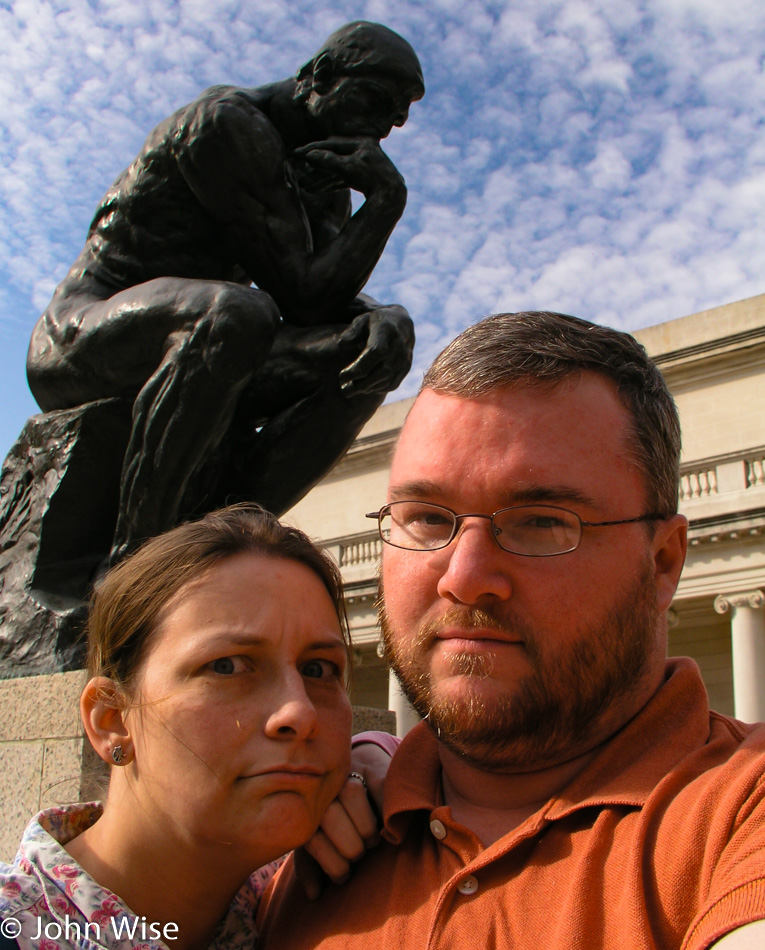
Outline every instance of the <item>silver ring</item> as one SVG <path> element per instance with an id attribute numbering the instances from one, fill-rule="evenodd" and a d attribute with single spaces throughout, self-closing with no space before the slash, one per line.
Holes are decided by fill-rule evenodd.
<path id="1" fill-rule="evenodd" d="M 368 790 L 368 787 L 363 775 L 355 771 L 351 771 L 348 776 L 349 779 L 355 779 L 361 782 L 362 785 L 365 790 Z"/>

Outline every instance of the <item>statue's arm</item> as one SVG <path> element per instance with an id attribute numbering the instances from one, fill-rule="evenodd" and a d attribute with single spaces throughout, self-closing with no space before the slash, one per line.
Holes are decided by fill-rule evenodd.
<path id="1" fill-rule="evenodd" d="M 284 145 L 272 123 L 249 102 L 231 97 L 200 106 L 176 148 L 176 157 L 182 174 L 198 200 L 224 226 L 232 253 L 258 286 L 273 296 L 285 320 L 301 326 L 311 326 L 338 319 L 338 312 L 348 306 L 365 284 L 406 204 L 406 190 L 402 178 L 375 141 L 331 140 L 303 150 L 304 160 L 335 175 L 348 186 L 363 192 L 366 200 L 356 213 L 345 222 L 334 237 L 315 247 L 310 224 L 297 188 L 286 171 Z"/>

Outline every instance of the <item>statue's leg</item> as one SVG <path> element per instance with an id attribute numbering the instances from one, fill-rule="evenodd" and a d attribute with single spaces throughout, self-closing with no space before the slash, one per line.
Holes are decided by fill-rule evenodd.
<path id="1" fill-rule="evenodd" d="M 340 391 L 339 373 L 359 355 L 361 344 L 346 345 L 338 340 L 345 326 L 326 326 L 307 330 L 283 327 L 268 359 L 243 392 L 231 430 L 231 436 L 236 442 L 228 472 L 219 479 L 224 492 L 217 500 L 220 504 L 236 500 L 254 500 L 276 514 L 281 514 L 293 505 L 329 471 L 350 446 L 363 426 L 384 400 L 385 392 L 349 396 Z"/>
<path id="2" fill-rule="evenodd" d="M 49 308 L 34 329 L 28 355 L 28 376 L 33 393 L 45 411 L 72 407 L 108 396 L 129 397 L 134 403 L 132 434 L 124 460 L 116 544 L 120 552 L 176 523 L 179 496 L 209 449 L 223 438 L 241 391 L 268 354 L 279 322 L 278 311 L 268 295 L 240 284 L 163 277 L 113 294 L 93 280 L 67 278 L 59 287 Z"/>
<path id="3" fill-rule="evenodd" d="M 208 285 L 216 290 L 206 302 L 203 315 L 192 326 L 173 333 L 163 360 L 139 392 L 134 403 L 132 432 L 123 467 L 120 508 L 111 560 L 117 560 L 142 540 L 169 528 L 177 522 L 180 504 L 189 482 L 211 449 L 226 435 L 243 389 L 269 353 L 280 317 L 269 295 L 236 285 Z"/>
<path id="4" fill-rule="evenodd" d="M 175 278 L 161 278 L 114 293 L 94 281 L 75 281 L 69 276 L 59 286 L 50 305 L 33 330 L 27 358 L 27 374 L 32 392 L 43 411 L 71 408 L 97 399 L 119 396 L 135 397 L 161 364 L 176 333 L 190 333 L 204 315 L 225 319 L 229 301 L 233 312 L 246 314 L 242 321 L 259 327 L 264 321 L 273 329 L 275 322 L 268 298 L 258 291 L 233 283 Z"/>

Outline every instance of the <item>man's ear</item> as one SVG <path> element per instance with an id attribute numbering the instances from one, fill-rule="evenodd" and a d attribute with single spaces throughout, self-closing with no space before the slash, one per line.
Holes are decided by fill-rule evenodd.
<path id="1" fill-rule="evenodd" d="M 323 52 L 314 60 L 313 67 L 313 77 L 312 86 L 313 90 L 322 95 L 326 94 L 333 86 L 337 75 L 334 61 L 328 52 Z"/>
<path id="2" fill-rule="evenodd" d="M 669 607 L 676 591 L 684 564 L 687 550 L 687 534 L 688 522 L 684 515 L 677 514 L 658 522 L 653 539 L 653 550 L 657 605 L 660 612 L 666 611 Z"/>
<path id="3" fill-rule="evenodd" d="M 101 759 L 112 764 L 123 764 L 133 756 L 132 743 L 130 733 L 125 722 L 125 706 L 123 693 L 114 681 L 102 676 L 90 679 L 80 696 L 80 710 L 85 730 L 94 749 Z M 114 752 L 115 748 L 120 749 L 119 762 L 115 757 Z"/>

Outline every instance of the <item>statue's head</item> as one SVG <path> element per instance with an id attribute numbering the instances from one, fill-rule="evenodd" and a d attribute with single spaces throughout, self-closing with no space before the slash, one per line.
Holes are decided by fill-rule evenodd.
<path id="1" fill-rule="evenodd" d="M 388 135 L 392 127 L 403 125 L 407 118 L 409 106 L 424 95 L 424 83 L 420 64 L 411 44 L 383 25 L 358 20 L 348 24 L 333 33 L 313 58 L 301 68 L 297 76 L 296 98 L 304 103 L 309 114 L 322 125 L 325 134 L 356 136 L 367 135 L 380 139 Z"/>

